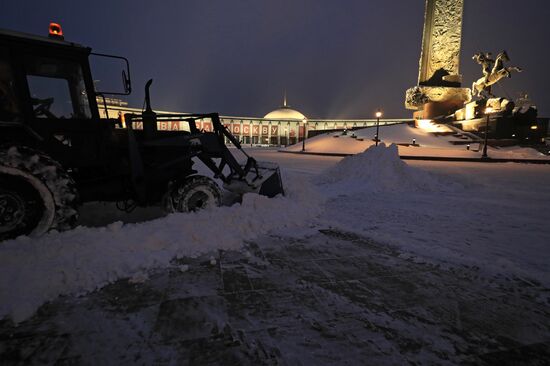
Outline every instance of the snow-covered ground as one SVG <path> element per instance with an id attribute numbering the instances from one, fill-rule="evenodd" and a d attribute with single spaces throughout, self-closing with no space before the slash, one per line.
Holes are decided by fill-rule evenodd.
<path id="1" fill-rule="evenodd" d="M 61 295 L 86 293 L 121 278 L 134 278 L 139 282 L 152 269 L 176 266 L 174 258 L 198 256 L 219 249 L 238 249 L 247 241 L 253 240 L 264 234 L 280 232 L 297 238 L 306 237 L 324 227 L 350 232 L 398 247 L 403 258 L 452 265 L 462 264 L 473 265 L 491 273 L 509 274 L 550 286 L 550 227 L 547 216 L 550 205 L 550 166 L 543 165 L 424 162 L 402 162 L 397 155 L 397 147 L 381 145 L 362 154 L 346 158 L 283 154 L 272 150 L 254 149 L 249 152 L 259 160 L 274 161 L 281 165 L 287 196 L 269 200 L 255 195 L 246 196 L 243 203 L 195 214 L 177 214 L 158 218 L 158 210 L 145 211 L 123 224 L 119 215 L 97 214 L 98 204 L 84 206 L 82 226 L 66 233 L 52 233 L 40 238 L 23 238 L 0 243 L 0 317 L 10 316 L 16 321 L 21 321 L 31 316 L 40 305 Z M 110 221 L 115 221 L 103 227 L 90 228 Z"/>
<path id="2" fill-rule="evenodd" d="M 548 224 L 548 205 L 550 201 L 550 167 L 505 164 L 495 167 L 461 163 L 456 164 L 416 162 L 408 165 L 398 160 L 392 159 L 386 154 L 386 160 L 380 157 L 381 166 L 377 169 L 373 162 L 367 171 L 353 173 L 354 164 L 350 164 L 348 170 L 343 163 L 329 171 L 331 180 L 347 174 L 351 177 L 326 186 L 327 196 L 336 197 L 327 202 L 326 222 L 399 247 L 406 252 L 426 258 L 432 258 L 439 262 L 474 265 L 495 273 L 514 273 L 519 276 L 536 279 L 550 286 L 548 254 L 550 254 L 550 228 Z M 366 154 L 361 154 L 346 159 L 364 160 Z M 341 187 L 345 187 L 346 193 L 337 195 Z"/>
<path id="3" fill-rule="evenodd" d="M 380 126 L 380 140 L 387 144 L 398 144 L 400 156 L 452 157 L 471 158 L 481 158 L 483 143 L 469 135 L 457 132 L 444 125 L 439 125 L 431 123 L 423 123 L 418 128 L 405 124 Z M 325 133 L 306 140 L 306 151 L 312 153 L 357 154 L 375 144 L 376 127 L 371 127 L 352 131 Z M 550 159 L 550 156 L 545 155 L 532 148 L 523 148 L 515 146 L 509 147 L 489 147 L 488 154 L 491 158 L 514 159 Z M 302 150 L 302 143 L 286 147 L 285 151 L 296 152 Z"/>
<path id="4" fill-rule="evenodd" d="M 145 222 L 125 225 L 119 220 L 104 227 L 92 228 L 80 226 L 73 230 L 61 233 L 54 232 L 39 238 L 21 237 L 15 240 L 3 242 L 0 248 L 0 317 L 11 315 L 15 321 L 21 321 L 33 314 L 40 305 L 63 294 L 82 294 L 101 287 L 120 278 L 142 276 L 150 269 L 169 266 L 174 258 L 191 257 L 220 249 L 239 249 L 243 243 L 273 229 L 299 227 L 307 222 L 310 218 L 318 215 L 321 209 L 321 200 L 305 181 L 294 180 L 287 182 L 288 196 L 271 199 L 254 194 L 245 194 L 241 204 L 189 214 L 175 214 Z M 86 215 L 94 225 L 97 220 L 96 214 Z M 91 207 L 95 214 L 100 203 Z"/>
<path id="5" fill-rule="evenodd" d="M 469 162 L 403 161 L 397 158 L 397 147 L 393 145 L 388 147 L 371 148 L 367 152 L 344 159 L 290 154 L 275 155 L 271 152 L 256 151 L 261 158 L 275 160 L 294 171 L 301 171 L 297 166 L 303 166 L 311 175 L 318 193 L 325 198 L 324 212 L 317 221 L 323 225 L 349 231 L 400 247 L 404 252 L 440 263 L 475 265 L 490 272 L 511 273 L 526 278 L 532 278 L 550 287 L 550 227 L 548 218 L 550 203 L 550 166 L 512 163 L 489 164 Z"/>

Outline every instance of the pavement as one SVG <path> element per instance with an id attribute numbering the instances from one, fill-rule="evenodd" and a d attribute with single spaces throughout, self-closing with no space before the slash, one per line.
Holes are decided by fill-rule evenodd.
<path id="1" fill-rule="evenodd" d="M 153 271 L 147 277 L 120 280 L 87 295 L 61 297 L 42 306 L 33 317 L 18 325 L 6 319 L 0 321 L 0 365 L 364 365 L 550 365 L 550 290 L 532 279 L 486 273 L 477 267 L 447 265 L 443 267 L 403 253 L 395 248 L 358 235 L 324 227 L 315 227 L 300 237 L 269 235 L 248 243 L 239 251 L 220 251 L 198 258 L 175 259 L 171 268 Z"/>

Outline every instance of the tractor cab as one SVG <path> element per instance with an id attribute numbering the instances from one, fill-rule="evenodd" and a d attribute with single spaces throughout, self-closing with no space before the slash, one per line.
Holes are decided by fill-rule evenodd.
<path id="1" fill-rule="evenodd" d="M 78 165 L 99 163 L 108 157 L 101 154 L 96 147 L 102 144 L 97 140 L 109 135 L 108 130 L 115 126 L 117 120 L 100 119 L 97 100 L 105 93 L 96 92 L 90 69 L 89 59 L 91 55 L 120 59 L 125 63 L 124 80 L 125 91 L 114 94 L 128 95 L 131 90 L 128 61 L 122 57 L 92 53 L 90 48 L 64 40 L 63 33 L 60 25 L 51 23 L 48 37 L 43 37 L 5 30 L 0 30 L 0 120 L 7 133 L 1 140 L 13 140 L 13 135 L 20 134 L 25 135 L 31 145 L 48 145 L 48 150 L 53 149 L 55 158 L 71 165 L 78 162 Z"/>

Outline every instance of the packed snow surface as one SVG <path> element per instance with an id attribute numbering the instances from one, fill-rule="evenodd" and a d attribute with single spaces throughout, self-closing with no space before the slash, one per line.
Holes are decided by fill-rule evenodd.
<path id="1" fill-rule="evenodd" d="M 79 227 L 69 232 L 53 233 L 34 239 L 24 237 L 1 243 L 0 251 L 0 318 L 10 315 L 17 323 L 32 315 L 41 304 L 63 294 L 82 294 L 101 287 L 118 279 L 127 277 L 139 279 L 148 269 L 171 266 L 172 259 L 187 256 L 191 257 L 219 249 L 239 249 L 244 241 L 254 239 L 259 235 L 274 229 L 283 229 L 302 226 L 321 212 L 321 200 L 307 182 L 297 179 L 286 184 L 287 196 L 271 199 L 254 194 L 245 195 L 241 204 L 188 214 L 173 214 L 163 218 L 139 224 L 126 224 L 116 222 L 101 228 Z"/>
<path id="2" fill-rule="evenodd" d="M 550 230 L 546 216 L 550 201 L 550 167 L 519 164 L 502 164 L 415 162 L 405 163 L 399 159 L 397 146 L 381 144 L 344 159 L 339 158 L 289 154 L 280 154 L 272 150 L 255 150 L 250 154 L 262 160 L 279 162 L 287 196 L 270 199 L 256 195 L 246 195 L 242 203 L 191 214 L 176 214 L 146 222 L 127 224 L 116 222 L 97 228 L 81 226 L 69 232 L 48 234 L 40 238 L 22 238 L 0 243 L 0 317 L 11 316 L 17 323 L 31 316 L 40 305 L 59 296 L 84 294 L 121 278 L 128 278 L 135 282 L 144 281 L 150 269 L 172 267 L 187 271 L 174 262 L 175 258 L 205 254 L 221 249 L 240 249 L 245 241 L 260 240 L 262 235 L 280 232 L 297 238 L 326 227 L 345 230 L 401 248 L 403 256 L 444 263 L 475 265 L 491 271 L 509 273 L 550 285 L 548 263 Z M 93 222 L 97 221 L 97 215 L 90 215 Z"/>

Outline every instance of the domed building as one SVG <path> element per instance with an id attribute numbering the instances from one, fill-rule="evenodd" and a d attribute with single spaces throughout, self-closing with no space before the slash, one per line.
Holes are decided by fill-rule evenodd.
<path id="1" fill-rule="evenodd" d="M 286 145 L 295 143 L 299 141 L 299 139 L 304 137 L 305 126 L 304 126 L 303 122 L 307 121 L 306 116 L 297 110 L 288 106 L 287 101 L 286 92 L 284 95 L 283 105 L 279 108 L 266 114 L 263 118 L 265 123 L 270 125 L 273 131 L 277 131 L 278 136 L 277 141 L 279 145 L 282 143 Z M 266 141 L 267 143 L 272 144 L 271 138 Z"/>
<path id="2" fill-rule="evenodd" d="M 287 104 L 286 94 L 284 98 L 283 106 L 265 115 L 263 119 L 280 120 L 297 120 L 302 121 L 307 118 L 300 112 L 294 109 L 290 108 Z"/>

